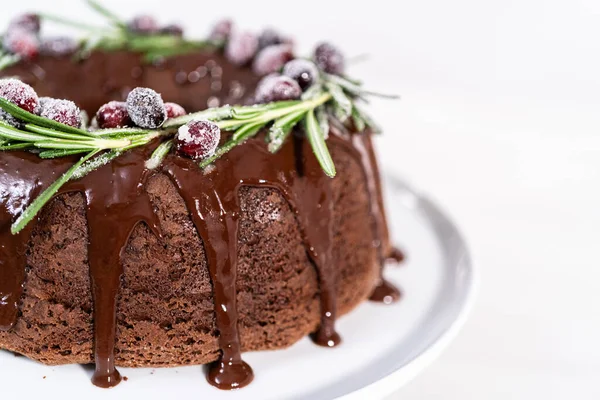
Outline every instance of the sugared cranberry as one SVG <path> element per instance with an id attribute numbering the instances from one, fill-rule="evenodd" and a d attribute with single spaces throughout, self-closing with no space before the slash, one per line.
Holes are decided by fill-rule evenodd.
<path id="1" fill-rule="evenodd" d="M 286 39 L 281 36 L 279 32 L 271 28 L 266 28 L 268 29 L 263 30 L 259 36 L 258 41 L 259 45 L 259 49 L 263 49 L 270 46 L 275 45 L 286 43 Z"/>
<path id="2" fill-rule="evenodd" d="M 139 87 L 132 90 L 128 95 L 126 101 L 127 110 L 132 121 L 139 127 L 150 129 L 158 128 L 167 119 L 167 112 L 164 103 L 160 94 L 149 88 L 143 88 Z"/>
<path id="3" fill-rule="evenodd" d="M 319 73 L 318 69 L 314 63 L 308 60 L 302 59 L 295 59 L 286 63 L 283 69 L 283 75 L 287 76 L 295 80 L 303 90 L 305 90 L 315 83 L 318 79 Z"/>
<path id="4" fill-rule="evenodd" d="M 31 113 L 36 113 L 39 106 L 39 99 L 37 94 L 34 89 L 30 86 L 17 79 L 11 78 L 0 80 L 0 96 L 13 103 L 25 110 Z"/>
<path id="5" fill-rule="evenodd" d="M 16 28 L 8 31 L 3 38 L 3 46 L 6 51 L 18 55 L 27 60 L 34 59 L 39 53 L 39 41 L 36 34 L 28 30 Z"/>
<path id="6" fill-rule="evenodd" d="M 0 96 L 17 105 L 24 110 L 34 113 L 39 109 L 39 100 L 37 95 L 33 88 L 19 80 L 10 78 L 12 79 L 0 79 Z M 15 127 L 21 127 L 22 122 L 0 108 L 0 120 L 1 120 Z"/>
<path id="7" fill-rule="evenodd" d="M 338 75 L 344 72 L 345 63 L 345 59 L 343 55 L 337 48 L 332 45 L 328 43 L 321 43 L 315 50 L 314 59 L 318 67 L 324 71 L 328 73 Z"/>
<path id="8" fill-rule="evenodd" d="M 170 24 L 160 29 L 160 33 L 168 35 L 174 35 L 172 36 L 182 37 L 184 32 L 182 26 L 175 24 Z"/>
<path id="9" fill-rule="evenodd" d="M 233 23 L 230 19 L 223 19 L 215 24 L 212 29 L 209 35 L 210 40 L 215 41 L 226 41 L 229 37 L 232 31 Z"/>
<path id="10" fill-rule="evenodd" d="M 283 44 L 271 45 L 261 50 L 257 55 L 253 63 L 253 70 L 256 74 L 261 76 L 280 71 L 281 69 L 286 63 L 294 58 L 291 45 Z"/>
<path id="11" fill-rule="evenodd" d="M 128 27 L 131 32 L 144 35 L 157 33 L 159 31 L 159 27 L 157 22 L 153 16 L 147 15 L 140 15 L 135 17 L 128 23 Z"/>
<path id="12" fill-rule="evenodd" d="M 19 29 L 23 29 L 33 33 L 40 33 L 40 19 L 38 15 L 29 13 L 30 14 L 24 14 L 16 17 L 10 21 L 8 30 Z"/>
<path id="13" fill-rule="evenodd" d="M 125 102 L 112 101 L 103 105 L 98 111 L 95 118 L 99 128 L 103 129 L 114 128 L 120 128 L 134 125 L 129 115 Z"/>
<path id="14" fill-rule="evenodd" d="M 40 110 L 39 115 L 41 116 L 70 126 L 79 128 L 82 124 L 81 115 L 81 111 L 74 102 L 67 100 L 57 99 L 46 97 L 42 97 L 40 100 Z"/>
<path id="15" fill-rule="evenodd" d="M 187 124 L 180 127 L 178 133 L 176 140 L 176 146 L 179 153 L 195 159 L 202 159 L 213 155 L 219 143 L 221 134 L 220 128 L 215 124 L 209 121 L 200 120 L 198 121 L 192 121 Z"/>
<path id="16" fill-rule="evenodd" d="M 40 50 L 41 54 L 57 57 L 60 57 L 73 54 L 78 50 L 79 46 L 76 41 L 69 37 L 58 37 L 52 38 L 44 39 L 41 44 Z"/>
<path id="17" fill-rule="evenodd" d="M 255 95 L 256 102 L 261 103 L 267 103 L 276 101 L 293 100 L 300 98 L 302 91 L 298 83 L 294 80 L 286 76 L 272 74 L 265 77 L 258 83 Z"/>
<path id="18" fill-rule="evenodd" d="M 174 118 L 182 116 L 187 114 L 187 113 L 183 107 L 176 103 L 168 102 L 164 104 L 166 109 L 167 114 L 167 118 Z"/>
<path id="19" fill-rule="evenodd" d="M 229 61 L 240 66 L 248 63 L 255 55 L 258 48 L 258 41 L 255 35 L 249 32 L 245 32 L 243 33 L 235 33 L 231 34 L 225 50 L 225 54 Z"/>

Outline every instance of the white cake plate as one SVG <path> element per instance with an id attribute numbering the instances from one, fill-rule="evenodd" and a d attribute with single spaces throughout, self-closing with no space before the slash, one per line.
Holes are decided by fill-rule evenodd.
<path id="1" fill-rule="evenodd" d="M 316 346 L 307 338 L 286 350 L 243 354 L 244 358 L 254 369 L 256 380 L 246 388 L 231 392 L 218 391 L 206 382 L 201 366 L 166 369 L 119 369 L 128 379 L 115 388 L 108 390 L 96 388 L 90 383 L 91 369 L 75 365 L 56 367 L 48 367 L 0 350 L 0 383 L 4 397 L 80 399 L 172 399 L 183 398 L 213 400 L 244 400 L 251 399 L 270 400 L 381 399 L 406 383 L 437 357 L 456 334 L 465 320 L 473 298 L 475 279 L 473 267 L 465 242 L 455 226 L 436 205 L 407 186 L 399 179 L 389 178 L 384 181 L 387 197 L 387 210 L 393 236 L 400 247 L 407 255 L 407 261 L 399 266 L 388 266 L 385 276 L 403 290 L 402 301 L 392 305 L 365 303 L 339 321 L 338 330 L 344 339 L 342 345 L 332 350 Z"/>

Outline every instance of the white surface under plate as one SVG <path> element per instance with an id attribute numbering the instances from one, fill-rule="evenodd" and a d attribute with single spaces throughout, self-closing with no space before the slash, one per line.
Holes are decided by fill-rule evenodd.
<path id="1" fill-rule="evenodd" d="M 250 399 L 273 400 L 315 400 L 341 398 L 345 400 L 382 398 L 406 383 L 434 359 L 454 336 L 464 321 L 473 298 L 474 272 L 465 243 L 455 227 L 436 205 L 416 193 L 396 179 L 386 179 L 388 213 L 393 236 L 407 255 L 407 261 L 400 266 L 386 267 L 386 277 L 402 289 L 403 299 L 392 306 L 366 302 L 338 321 L 338 329 L 344 341 L 335 350 L 315 346 L 307 337 L 285 351 L 245 353 L 244 358 L 254 369 L 255 381 L 245 389 L 229 392 L 220 391 L 207 384 L 202 366 L 165 369 L 140 369 L 120 368 L 120 372 L 129 379 L 111 390 L 95 388 L 90 382 L 91 368 L 75 365 L 56 367 L 47 367 L 0 350 L 0 374 L 4 397 L 21 396 L 27 391 L 31 397 L 93 400 L 97 399 L 134 398 L 154 399 L 179 398 L 243 400 Z"/>

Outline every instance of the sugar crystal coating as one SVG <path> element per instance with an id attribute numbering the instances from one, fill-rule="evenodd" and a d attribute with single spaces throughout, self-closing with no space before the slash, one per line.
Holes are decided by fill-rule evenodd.
<path id="1" fill-rule="evenodd" d="M 141 34 L 151 34 L 159 32 L 159 27 L 157 22 L 153 16 L 149 15 L 138 15 L 131 20 L 128 24 L 128 27 L 131 32 Z"/>
<path id="2" fill-rule="evenodd" d="M 69 37 L 56 37 L 52 38 L 43 39 L 41 44 L 40 49 L 41 54 L 57 57 L 59 57 L 73 54 L 78 50 L 79 46 L 76 41 Z"/>
<path id="3" fill-rule="evenodd" d="M 127 110 L 132 121 L 139 127 L 150 129 L 158 128 L 163 124 L 167 117 L 167 112 L 164 103 L 160 94 L 149 88 L 143 88 L 139 87 L 132 90 L 128 95 L 126 101 Z"/>
<path id="4" fill-rule="evenodd" d="M 242 33 L 234 33 L 230 35 L 229 40 L 225 49 L 225 55 L 229 61 L 239 66 L 244 65 L 251 61 L 255 55 L 258 48 L 258 41 L 255 35 L 249 32 L 244 32 Z"/>
<path id="5" fill-rule="evenodd" d="M 214 41 L 224 41 L 228 39 L 232 31 L 233 23 L 230 19 L 224 19 L 217 22 L 213 27 L 209 35 L 209 38 Z"/>
<path id="6" fill-rule="evenodd" d="M 36 33 L 20 28 L 15 28 L 7 31 L 2 40 L 3 47 L 7 52 L 15 54 L 26 60 L 33 60 L 39 53 L 40 44 Z"/>
<path id="7" fill-rule="evenodd" d="M 11 20 L 9 24 L 8 30 L 12 30 L 16 28 L 24 29 L 33 33 L 39 33 L 41 25 L 39 16 L 37 14 L 27 13 L 28 14 L 23 14 L 16 17 Z"/>
<path id="8" fill-rule="evenodd" d="M 40 111 L 39 115 L 41 116 L 70 126 L 79 128 L 82 124 L 81 111 L 74 102 L 67 100 L 57 99 L 46 97 L 42 97 L 40 100 Z"/>
<path id="9" fill-rule="evenodd" d="M 38 110 L 39 104 L 39 99 L 37 94 L 32 87 L 15 78 L 0 79 L 0 96 L 15 104 L 21 108 L 29 112 L 34 113 Z"/>
<path id="10" fill-rule="evenodd" d="M 315 83 L 318 79 L 319 73 L 317 66 L 311 61 L 303 59 L 297 59 L 287 62 L 284 67 L 282 74 L 295 80 L 303 90 L 305 90 Z"/>
<path id="11" fill-rule="evenodd" d="M 267 103 L 276 101 L 293 100 L 300 98 L 302 90 L 297 82 L 289 77 L 276 74 L 270 74 L 265 77 L 258 83 L 255 95 L 255 101 L 259 103 Z"/>
<path id="12" fill-rule="evenodd" d="M 294 58 L 291 45 L 287 44 L 279 44 L 277 45 L 273 45 L 266 47 L 259 52 L 253 62 L 253 71 L 258 75 L 267 75 L 267 74 L 280 71 L 281 69 L 286 63 Z"/>
<path id="13" fill-rule="evenodd" d="M 112 101 L 101 106 L 96 115 L 95 119 L 97 124 L 100 129 L 119 128 L 127 127 L 134 125 L 129 115 L 125 102 Z"/>
<path id="14" fill-rule="evenodd" d="M 342 53 L 335 47 L 328 43 L 322 43 L 315 48 L 314 58 L 315 62 L 319 68 L 328 73 L 338 75 L 344 73 L 345 63 L 345 59 Z"/>
<path id="15" fill-rule="evenodd" d="M 179 153 L 195 159 L 203 159 L 213 155 L 219 143 L 221 135 L 220 127 L 210 121 L 200 120 L 191 121 L 187 124 L 180 127 L 176 139 L 176 146 Z"/>
<path id="16" fill-rule="evenodd" d="M 166 110 L 167 114 L 167 118 L 174 118 L 182 116 L 187 114 L 187 113 L 183 107 L 176 103 L 170 102 L 166 102 L 165 105 Z"/>

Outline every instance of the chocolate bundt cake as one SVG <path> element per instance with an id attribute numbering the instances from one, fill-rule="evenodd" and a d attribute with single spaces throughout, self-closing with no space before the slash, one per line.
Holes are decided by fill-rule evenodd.
<path id="1" fill-rule="evenodd" d="M 398 299 L 400 293 L 383 279 L 381 271 L 386 258 L 401 259 L 401 254 L 391 246 L 385 219 L 378 169 L 371 138 L 375 125 L 356 103 L 368 93 L 344 75 L 343 55 L 332 45 L 320 44 L 311 60 L 295 58 L 291 41 L 270 30 L 259 36 L 235 31 L 227 20 L 216 25 L 207 41 L 186 40 L 179 26 L 160 27 L 147 15 L 126 23 L 116 22 L 110 35 L 77 43 L 67 38 L 43 39 L 38 16 L 31 14 L 14 19 L 3 38 L 4 51 L 0 59 L 0 297 L 0 347 L 46 364 L 95 363 L 94 385 L 112 387 L 122 379 L 114 366 L 161 367 L 210 363 L 208 381 L 223 390 L 242 387 L 252 381 L 252 370 L 242 359 L 242 351 L 281 349 L 310 334 L 316 343 L 330 348 L 341 342 L 334 321 L 368 298 L 386 303 Z"/>

